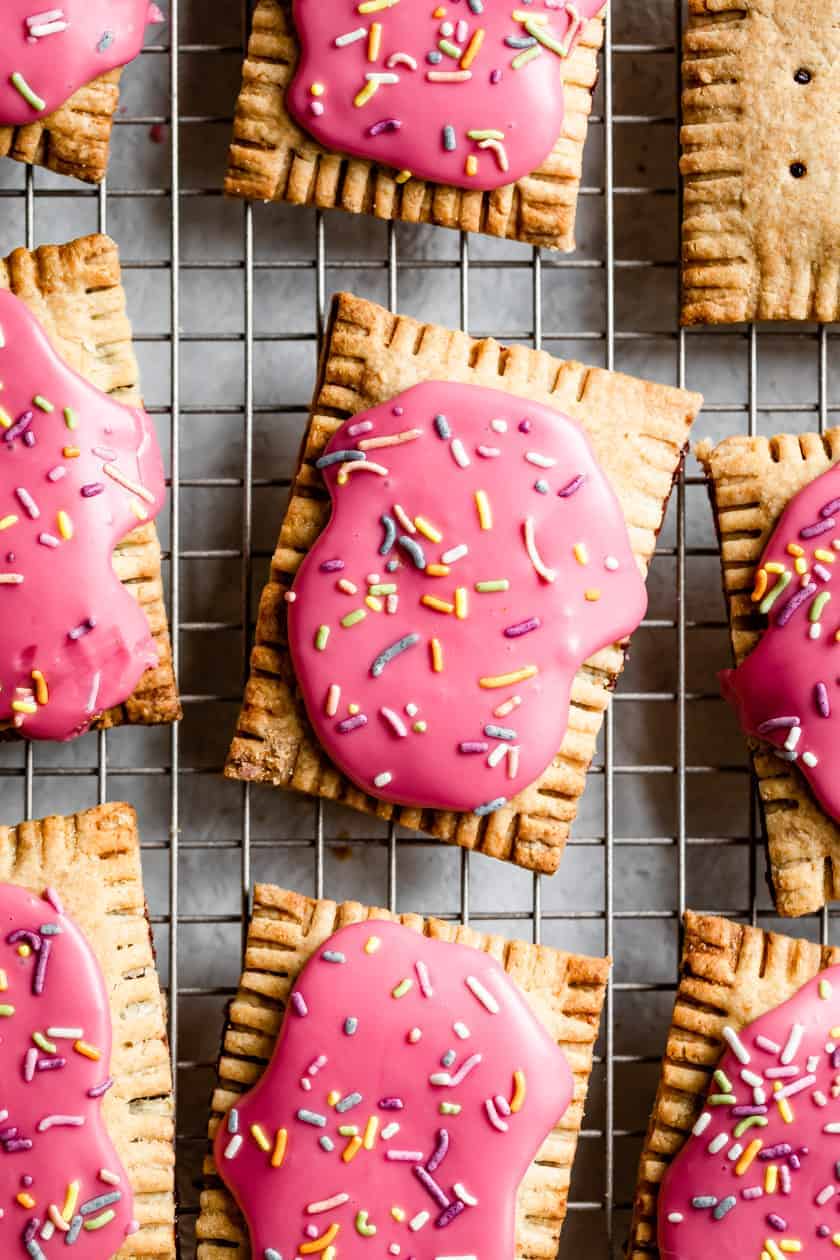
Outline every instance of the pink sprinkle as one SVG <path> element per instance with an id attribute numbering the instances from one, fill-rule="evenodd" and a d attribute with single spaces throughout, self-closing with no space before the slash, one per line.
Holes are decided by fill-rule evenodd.
<path id="1" fill-rule="evenodd" d="M 66 476 L 66 470 L 64 466 L 59 465 L 50 470 L 47 474 L 47 480 L 54 483 L 60 480 Z"/>
<path id="2" fill-rule="evenodd" d="M 40 510 L 32 497 L 24 487 L 18 487 L 14 492 L 18 500 L 31 519 L 38 519 L 40 516 Z"/>
<path id="3" fill-rule="evenodd" d="M 355 423 L 348 427 L 347 432 L 347 436 L 354 438 L 363 434 L 369 432 L 373 429 L 373 422 L 369 420 L 363 420 Z"/>

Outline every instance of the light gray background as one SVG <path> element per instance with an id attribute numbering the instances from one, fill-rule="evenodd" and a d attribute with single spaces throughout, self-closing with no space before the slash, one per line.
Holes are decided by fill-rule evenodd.
<path id="1" fill-rule="evenodd" d="M 239 972 L 244 891 L 254 877 L 312 892 L 320 869 L 326 894 L 456 917 L 466 912 L 483 926 L 580 951 L 614 953 L 616 972 L 574 1176 L 563 1255 L 605 1256 L 624 1241 L 637 1159 L 668 1023 L 678 951 L 678 911 L 685 904 L 773 921 L 764 881 L 764 854 L 752 844 L 751 791 L 743 743 L 716 690 L 715 671 L 729 660 L 712 520 L 694 459 L 672 501 L 650 578 L 650 605 L 616 698 L 606 774 L 604 745 L 558 876 L 540 883 L 520 871 L 407 835 L 395 842 L 371 820 L 265 789 L 244 790 L 219 775 L 235 719 L 255 606 L 278 528 L 313 381 L 323 298 L 342 287 L 430 320 L 543 346 L 553 353 L 697 388 L 708 399 L 694 438 L 748 431 L 802 431 L 837 421 L 837 340 L 806 326 L 677 332 L 679 2 L 614 0 L 611 38 L 587 146 L 576 255 L 538 260 L 526 247 L 356 218 L 265 205 L 251 212 L 219 195 L 242 54 L 244 15 L 238 1 L 182 0 L 171 24 L 126 75 L 106 198 L 64 179 L 0 163 L 0 249 L 63 240 L 105 225 L 121 246 L 146 398 L 180 488 L 159 522 L 167 549 L 176 538 L 173 616 L 186 716 L 178 731 L 125 729 L 65 746 L 0 749 L 0 817 L 5 821 L 86 807 L 101 797 L 130 800 L 141 812 L 146 882 L 164 980 L 176 980 L 173 1026 L 179 1085 L 179 1160 L 185 1254 L 190 1256 L 204 1130 L 223 1009 Z M 809 919 L 787 929 L 814 938 L 837 925 Z M 169 88 L 179 88 L 179 153 L 174 151 Z M 170 31 L 177 26 L 178 57 L 170 56 Z"/>

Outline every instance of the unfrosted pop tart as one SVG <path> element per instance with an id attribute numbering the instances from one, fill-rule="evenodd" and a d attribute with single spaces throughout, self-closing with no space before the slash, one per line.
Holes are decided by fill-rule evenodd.
<path id="1" fill-rule="evenodd" d="M 158 652 L 145 612 L 118 579 L 111 560 L 115 544 L 161 509 L 165 489 L 161 457 L 152 423 L 144 411 L 115 402 L 69 368 L 53 348 L 35 317 L 17 296 L 0 289 L 0 607 L 0 723 L 29 738 L 68 739 L 87 729 L 104 712 L 126 701 L 146 671 L 158 665 Z"/>
<path id="2" fill-rule="evenodd" d="M 42 7 L 27 0 L 4 0 L 0 29 L 0 153 L 96 182 L 105 174 L 112 118 L 118 103 L 119 70 L 140 53 L 147 25 L 164 21 L 160 8 L 147 0 L 65 0 L 59 5 Z"/>
<path id="3" fill-rule="evenodd" d="M 541 405 L 522 406 L 499 390 L 428 380 L 342 425 L 318 461 L 332 499 L 330 522 L 302 564 L 289 594 L 288 627 L 292 658 L 313 730 L 332 760 L 365 791 L 401 805 L 487 814 L 503 806 L 542 774 L 565 737 L 573 676 L 586 658 L 632 633 L 644 615 L 647 597 L 620 506 L 579 424 Z"/>
<path id="4" fill-rule="evenodd" d="M 454 0 L 438 5 L 410 0 L 344 0 L 327 6 L 314 0 L 258 0 L 237 112 L 226 188 L 235 195 L 314 203 L 411 221 L 421 220 L 571 250 L 584 140 L 603 29 L 604 0 L 529 0 L 523 5 Z"/>
<path id="5" fill-rule="evenodd" d="M 111 1024 L 103 976 L 83 935 L 63 910 L 58 894 L 48 888 L 40 898 L 15 885 L 0 883 L 0 1148 L 0 1242 L 4 1259 L 48 1260 L 58 1254 L 71 1254 L 79 1260 L 106 1260 L 118 1251 L 126 1237 L 137 1232 L 131 1187 L 101 1118 L 102 1100 L 110 1088 Z"/>
<path id="6" fill-rule="evenodd" d="M 400 1257 L 468 1256 L 510 1260 L 524 1237 L 545 1258 L 556 1251 L 608 964 L 409 916 L 397 923 L 351 903 L 339 907 L 265 887 L 257 889 L 243 984 L 220 1066 L 224 1114 L 214 1121 L 214 1167 L 246 1216 L 254 1260 L 318 1256 L 331 1260 Z M 255 1077 L 233 1054 L 249 1055 L 258 1009 L 249 1003 L 249 974 L 262 967 L 259 992 L 278 996 L 274 958 L 283 971 L 282 1025 L 268 1066 L 248 1093 L 225 1092 L 228 1080 L 244 1084 Z M 232 1237 L 222 1219 L 233 1206 L 208 1189 L 198 1226 L 199 1260 L 214 1254 L 214 1243 Z M 282 949 L 261 949 L 270 938 Z"/>

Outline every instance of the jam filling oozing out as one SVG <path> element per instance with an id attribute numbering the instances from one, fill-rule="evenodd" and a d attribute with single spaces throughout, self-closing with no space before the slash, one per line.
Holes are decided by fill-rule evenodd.
<path id="1" fill-rule="evenodd" d="M 631 634 L 644 615 L 646 594 L 620 506 L 580 426 L 562 413 L 478 386 L 432 380 L 342 424 L 318 462 L 333 501 L 330 520 L 304 560 L 287 597 L 289 642 L 298 681 L 318 741 L 335 763 L 362 789 L 385 800 L 420 807 L 490 814 L 538 779 L 560 748 L 568 725 L 570 692 L 576 670 L 595 652 Z"/>
<path id="2" fill-rule="evenodd" d="M 327 148 L 396 168 L 398 183 L 412 177 L 478 190 L 490 190 L 512 183 L 537 170 L 551 152 L 563 129 L 565 73 L 569 57 L 587 20 L 603 8 L 603 0 L 579 0 L 567 3 L 538 0 L 517 7 L 483 0 L 452 0 L 437 6 L 424 0 L 344 0 L 328 5 L 315 0 L 294 0 L 293 15 L 301 46 L 300 62 L 287 94 L 288 107 L 300 125 Z"/>
<path id="3" fill-rule="evenodd" d="M 144 613 L 113 570 L 113 547 L 161 508 L 165 490 L 161 456 L 151 422 L 144 412 L 117 403 L 72 371 L 52 348 L 38 322 L 18 298 L 0 290 L 0 679 L 0 723 L 11 724 L 28 738 L 67 739 L 85 730 L 97 715 L 129 698 L 143 673 L 158 664 L 157 650 Z"/>
<path id="4" fill-rule="evenodd" d="M 455 1255 L 473 1260 L 509 1260 L 513 1256 L 516 1191 L 541 1144 L 571 1102 L 574 1081 L 567 1060 L 496 961 L 474 948 L 429 939 L 391 922 L 373 920 L 341 929 L 316 950 L 292 989 L 278 1043 L 263 1079 L 232 1108 L 215 1136 L 216 1165 L 244 1212 L 250 1228 L 252 1256 L 263 1260 L 323 1255 L 324 1260 L 361 1260 L 388 1255 L 427 1260 Z"/>
<path id="5" fill-rule="evenodd" d="M 16 886 L 0 883 L 0 1252 L 5 1260 L 70 1260 L 107 1260 L 119 1251 L 126 1236 L 137 1232 L 131 1187 L 103 1123 L 101 1102 L 112 1084 L 109 1075 L 112 1033 L 107 993 L 100 967 L 78 927 L 65 915 L 55 891 L 47 890 L 42 899 Z"/>
<path id="6" fill-rule="evenodd" d="M 785 1260 L 791 1255 L 830 1260 L 840 1241 L 840 969 L 834 966 L 807 983 L 793 997 L 740 1030 L 723 1028 L 727 1047 L 710 1084 L 705 1104 L 691 1135 L 667 1171 L 658 1199 L 658 1240 L 661 1260 Z"/>
<path id="7" fill-rule="evenodd" d="M 840 822 L 840 600 L 833 598 L 840 558 L 840 466 L 835 466 L 797 494 L 783 514 L 761 559 L 752 596 L 754 606 L 767 617 L 767 626 L 755 648 L 737 669 L 721 673 L 722 692 L 735 709 L 743 731 L 772 745 L 778 757 L 798 765 L 826 813 Z"/>
<path id="8" fill-rule="evenodd" d="M 141 51 L 146 25 L 164 21 L 160 8 L 146 0 L 65 0 L 54 6 L 46 0 L 3 0 L 0 47 L 0 125 L 18 127 L 33 123 L 57 110 L 79 89 L 101 75 L 131 61 Z"/>

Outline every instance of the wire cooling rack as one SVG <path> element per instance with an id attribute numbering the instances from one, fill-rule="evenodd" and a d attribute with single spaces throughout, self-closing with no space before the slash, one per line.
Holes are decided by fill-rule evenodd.
<path id="1" fill-rule="evenodd" d="M 562 1242 L 564 1255 L 617 1256 L 624 1239 L 637 1159 L 672 1004 L 682 910 L 688 905 L 772 924 L 753 791 L 742 742 L 717 694 L 714 672 L 729 660 L 716 549 L 702 478 L 692 462 L 676 486 L 649 580 L 650 604 L 605 729 L 583 807 L 558 875 L 549 881 L 318 803 L 222 781 L 219 775 L 241 695 L 256 604 L 283 510 L 331 292 L 344 286 L 407 313 L 703 391 L 708 399 L 695 436 L 825 428 L 840 408 L 830 397 L 837 331 L 798 325 L 677 331 L 679 192 L 676 170 L 682 6 L 674 0 L 613 0 L 587 149 L 575 256 L 551 256 L 510 243 L 281 207 L 245 207 L 223 201 L 219 190 L 247 28 L 245 5 L 169 0 L 169 27 L 126 74 L 108 185 L 96 191 L 6 161 L 0 174 L 1 248 L 63 240 L 96 228 L 112 231 L 121 248 L 146 397 L 170 461 L 171 495 L 162 528 L 173 645 L 186 711 L 181 727 L 90 735 L 72 745 L 0 748 L 2 820 L 77 809 L 105 799 L 128 799 L 140 811 L 145 875 L 161 969 L 170 997 L 170 1037 L 178 1090 L 178 1158 L 183 1255 L 191 1258 L 208 1103 L 224 1007 L 235 988 L 252 879 L 480 923 L 488 929 L 616 958 Z M 784 929 L 824 940 L 836 929 L 826 913 Z"/>

